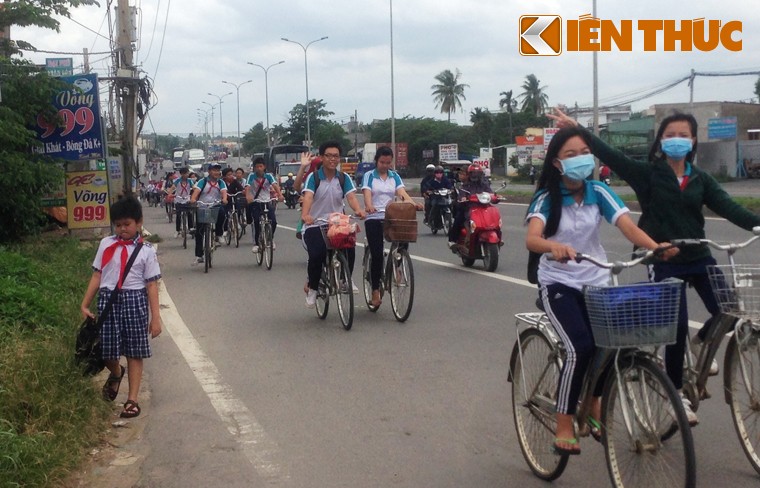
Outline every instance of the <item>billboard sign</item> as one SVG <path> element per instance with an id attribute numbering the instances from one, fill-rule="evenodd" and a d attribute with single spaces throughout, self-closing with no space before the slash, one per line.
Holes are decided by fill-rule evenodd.
<path id="1" fill-rule="evenodd" d="M 73 76 L 73 58 L 46 58 L 46 62 L 45 64 L 46 70 L 50 76 L 54 77 Z"/>
<path id="2" fill-rule="evenodd" d="M 32 147 L 34 153 L 72 161 L 104 158 L 104 146 L 100 109 L 97 73 L 60 78 L 70 86 L 54 95 L 53 103 L 57 110 L 61 124 L 46 120 L 40 114 L 36 120 L 36 125 L 32 127 L 42 145 Z"/>
<path id="3" fill-rule="evenodd" d="M 708 139 L 736 139 L 737 135 L 737 117 L 735 116 L 730 117 L 708 118 Z"/>
<path id="4" fill-rule="evenodd" d="M 543 143 L 544 151 L 547 151 L 549 145 L 552 138 L 560 129 L 555 127 L 551 128 L 544 128 L 543 131 Z"/>
<path id="5" fill-rule="evenodd" d="M 68 229 L 79 229 L 109 227 L 110 222 L 107 175 L 106 171 L 80 171 L 66 173 L 66 190 L 68 214 Z"/>
<path id="6" fill-rule="evenodd" d="M 439 144 L 439 160 L 441 161 L 458 160 L 458 144 Z"/>

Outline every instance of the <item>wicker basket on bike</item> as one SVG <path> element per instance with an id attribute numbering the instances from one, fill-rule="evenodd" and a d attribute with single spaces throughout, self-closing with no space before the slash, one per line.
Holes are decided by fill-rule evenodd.
<path id="1" fill-rule="evenodd" d="M 320 226 L 326 245 L 328 249 L 344 249 L 353 248 L 356 243 L 356 235 L 358 231 L 358 226 L 350 221 L 350 216 L 340 213 L 331 213 L 328 218 L 326 225 Z"/>
<path id="2" fill-rule="evenodd" d="M 416 242 L 417 238 L 417 233 L 416 206 L 410 202 L 392 202 L 387 205 L 385 209 L 385 217 L 383 225 L 383 231 L 385 240 L 389 242 Z"/>

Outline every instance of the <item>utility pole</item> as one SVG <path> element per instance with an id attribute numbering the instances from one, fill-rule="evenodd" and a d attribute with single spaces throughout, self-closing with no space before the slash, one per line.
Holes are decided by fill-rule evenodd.
<path id="1" fill-rule="evenodd" d="M 83 72 L 86 74 L 90 73 L 89 55 L 88 50 L 87 48 L 83 48 Z"/>
<path id="2" fill-rule="evenodd" d="M 133 58 L 131 10 L 129 6 L 128 0 L 118 0 L 118 34 L 117 39 L 119 55 L 119 63 L 117 71 L 116 82 L 118 91 L 121 101 L 124 125 L 122 139 L 122 160 L 124 172 L 124 193 L 129 196 L 132 192 L 132 179 L 138 174 L 135 169 L 136 123 L 136 81 L 133 63 Z"/>

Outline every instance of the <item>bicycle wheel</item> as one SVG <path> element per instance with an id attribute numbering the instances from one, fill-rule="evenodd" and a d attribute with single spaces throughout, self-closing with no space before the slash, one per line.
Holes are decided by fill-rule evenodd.
<path id="1" fill-rule="evenodd" d="M 756 331 L 748 331 L 740 326 L 729 342 L 727 348 L 724 367 L 726 383 L 725 387 L 728 396 L 733 422 L 742 447 L 748 459 L 756 471 L 760 473 L 760 418 L 760 334 Z"/>
<path id="2" fill-rule="evenodd" d="M 240 238 L 239 223 L 236 212 L 233 213 L 229 221 L 230 225 L 229 232 L 234 243 L 236 248 L 239 248 Z"/>
<path id="3" fill-rule="evenodd" d="M 563 473 L 568 461 L 569 455 L 556 455 L 553 450 L 556 427 L 555 411 L 557 388 L 561 366 L 557 348 L 539 329 L 531 328 L 521 332 L 512 354 L 513 362 L 511 374 L 513 419 L 521 451 L 531 471 L 538 477 L 547 481 L 555 480 Z"/>
<path id="4" fill-rule="evenodd" d="M 448 235 L 450 231 L 452 224 L 452 217 L 450 212 L 446 212 L 443 223 L 444 229 L 445 234 Z"/>
<path id="5" fill-rule="evenodd" d="M 262 230 L 264 238 L 264 260 L 267 270 L 271 270 L 273 263 L 273 240 L 271 223 L 268 220 Z"/>
<path id="6" fill-rule="evenodd" d="M 230 214 L 227 214 L 227 217 L 224 224 L 226 233 L 224 236 L 225 244 L 229 247 L 232 241 L 232 227 L 230 224 L 231 221 Z"/>
<path id="7" fill-rule="evenodd" d="M 371 302 L 372 298 L 372 287 L 370 279 L 370 272 L 372 261 L 371 254 L 367 246 L 365 247 L 363 259 L 362 271 L 363 291 L 364 298 L 368 309 L 372 312 L 376 312 L 379 307 L 374 307 Z"/>
<path id="8" fill-rule="evenodd" d="M 329 308 L 330 289 L 329 280 L 329 269 L 323 262 L 322 271 L 317 291 L 316 307 L 316 311 L 318 318 L 323 320 L 326 318 Z"/>
<path id="9" fill-rule="evenodd" d="M 181 211 L 181 226 L 182 244 L 184 249 L 188 248 L 187 247 L 187 236 L 189 231 L 188 228 L 188 217 L 186 211 Z"/>
<path id="10" fill-rule="evenodd" d="M 165 208 L 167 215 L 168 220 L 171 224 L 173 221 L 173 204 L 169 203 L 165 203 Z"/>
<path id="11" fill-rule="evenodd" d="M 258 252 L 256 254 L 256 259 L 257 265 L 261 266 L 263 262 L 264 256 L 264 226 L 263 222 L 260 222 L 260 230 L 259 237 L 257 241 L 258 248 Z"/>
<path id="12" fill-rule="evenodd" d="M 396 320 L 400 322 L 405 322 L 408 318 L 411 312 L 414 299 L 414 273 L 411 259 L 407 250 L 396 248 L 395 252 L 391 253 L 388 258 L 393 263 L 390 267 L 391 272 L 390 281 L 390 297 L 392 309 Z"/>
<path id="13" fill-rule="evenodd" d="M 212 230 L 210 225 L 205 225 L 204 242 L 204 271 L 206 274 L 211 266 L 211 248 L 212 242 L 210 241 L 214 238 Z"/>
<path id="14" fill-rule="evenodd" d="M 602 411 L 603 438 L 607 463 L 612 485 L 616 487 L 650 487 L 655 486 L 694 487 L 696 482 L 695 455 L 691 431 L 677 391 L 660 367 L 651 359 L 639 356 L 624 356 L 617 360 L 618 376 L 611 370 L 604 385 Z M 673 423 L 678 427 L 676 433 L 663 441 L 663 433 L 672 432 Z"/>
<path id="15" fill-rule="evenodd" d="M 339 315 L 343 326 L 345 330 L 351 330 L 353 319 L 353 294 L 351 277 L 347 260 L 343 252 L 336 252 L 337 266 L 333 267 L 335 275 L 335 282 L 338 287 L 336 295 Z"/>

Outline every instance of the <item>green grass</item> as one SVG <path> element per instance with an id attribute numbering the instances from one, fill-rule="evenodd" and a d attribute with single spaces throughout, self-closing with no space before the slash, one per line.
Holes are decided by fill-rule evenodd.
<path id="1" fill-rule="evenodd" d="M 17 246 L 0 248 L 0 487 L 35 487 L 50 486 L 63 479 L 80 464 L 88 449 L 97 443 L 110 409 L 100 398 L 98 389 L 89 378 L 84 378 L 73 362 L 73 345 L 80 320 L 79 305 L 91 274 L 90 266 L 96 250 L 96 243 L 80 243 L 74 238 L 42 238 Z"/>

